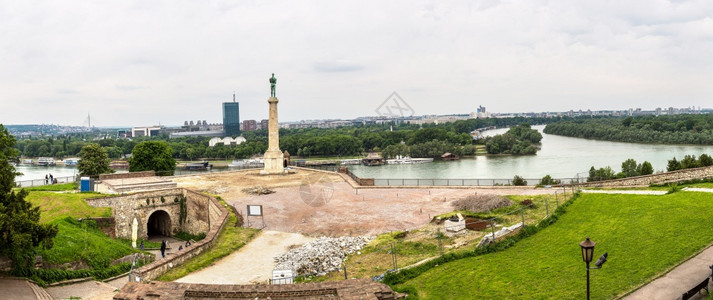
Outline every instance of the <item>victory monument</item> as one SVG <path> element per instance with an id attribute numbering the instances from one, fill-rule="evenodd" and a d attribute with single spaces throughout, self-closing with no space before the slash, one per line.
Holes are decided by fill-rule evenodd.
<path id="1" fill-rule="evenodd" d="M 271 78 L 269 80 L 271 87 L 271 95 L 268 100 L 269 106 L 269 122 L 268 127 L 269 135 L 268 148 L 264 155 L 264 169 L 260 171 L 260 175 L 271 175 L 286 174 L 284 167 L 284 159 L 283 154 L 280 150 L 279 145 L 279 128 L 277 110 L 278 99 L 276 97 L 275 89 L 277 80 L 273 73 Z"/>

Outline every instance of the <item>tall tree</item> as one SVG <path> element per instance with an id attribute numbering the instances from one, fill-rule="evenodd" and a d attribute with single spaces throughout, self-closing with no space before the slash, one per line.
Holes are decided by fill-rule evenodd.
<path id="1" fill-rule="evenodd" d="M 15 176 L 18 174 L 13 166 L 9 163 L 9 159 L 16 157 L 18 152 L 14 149 L 15 139 L 1 123 L 0 126 L 0 256 L 9 257 L 13 262 L 13 270 L 20 273 L 30 267 L 34 260 L 35 248 L 41 245 L 45 250 L 53 247 L 53 239 L 56 235 L 58 230 L 56 225 L 44 224 L 39 224 L 40 216 L 39 207 L 33 207 L 31 203 L 25 200 L 27 194 L 26 190 L 13 191 Z"/>
<path id="2" fill-rule="evenodd" d="M 148 171 L 152 170 L 157 172 L 161 175 L 172 175 L 175 169 L 176 163 L 175 159 L 173 157 L 173 150 L 165 141 L 145 141 L 138 144 L 133 148 L 132 155 L 129 161 L 129 172 L 144 171 Z"/>
<path id="3" fill-rule="evenodd" d="M 100 174 L 109 173 L 113 173 L 113 170 L 109 167 L 110 161 L 106 150 L 101 145 L 94 143 L 83 146 L 79 154 L 81 159 L 78 163 L 77 167 L 81 176 L 97 176 Z"/>

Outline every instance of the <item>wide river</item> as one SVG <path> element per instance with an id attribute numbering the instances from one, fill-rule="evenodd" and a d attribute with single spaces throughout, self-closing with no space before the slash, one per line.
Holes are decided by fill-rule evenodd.
<path id="1" fill-rule="evenodd" d="M 471 158 L 464 158 L 457 161 L 438 161 L 420 164 L 372 166 L 352 165 L 348 167 L 359 177 L 387 179 L 512 179 L 516 174 L 528 179 L 538 179 L 548 174 L 556 178 L 568 178 L 587 177 L 589 168 L 593 165 L 597 168 L 611 166 L 616 172 L 620 171 L 621 163 L 628 158 L 634 158 L 638 163 L 649 161 L 653 166 L 655 171 L 665 171 L 668 160 L 674 157 L 680 160 L 686 155 L 691 154 L 698 156 L 705 153 L 713 156 L 713 146 L 645 144 L 600 141 L 543 134 L 541 148 L 536 155 L 522 156 L 497 156 L 481 155 Z M 54 177 L 74 176 L 78 169 L 71 167 L 41 167 L 20 165 L 16 168 L 25 175 L 16 177 L 16 181 L 44 178 L 46 174 L 52 173 Z M 508 129 L 497 129 L 485 132 L 485 135 L 503 134 Z M 544 126 L 532 126 L 541 132 Z"/>
<path id="2" fill-rule="evenodd" d="M 522 156 L 500 156 L 480 155 L 473 158 L 464 158 L 457 161 L 436 161 L 432 163 L 401 165 L 368 166 L 356 165 L 348 167 L 358 176 L 367 178 L 402 179 L 511 179 L 517 174 L 527 179 L 539 179 L 548 174 L 555 178 L 568 178 L 587 177 L 591 165 L 597 168 L 609 166 L 617 172 L 620 171 L 622 162 L 629 158 L 634 158 L 638 163 L 649 161 L 656 171 L 665 171 L 669 159 L 675 157 L 679 160 L 689 154 L 699 155 L 705 153 L 713 156 L 713 146 L 646 144 L 642 144 L 600 141 L 551 135 L 542 133 L 541 148 L 536 155 Z M 490 136 L 504 133 L 508 129 L 498 129 L 484 132 Z M 532 127 L 542 132 L 544 125 Z"/>

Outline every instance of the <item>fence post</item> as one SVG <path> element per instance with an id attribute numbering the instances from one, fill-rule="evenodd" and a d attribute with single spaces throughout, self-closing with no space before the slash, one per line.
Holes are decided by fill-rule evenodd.
<path id="1" fill-rule="evenodd" d="M 491 223 L 492 239 L 492 243 L 494 244 L 496 239 L 495 235 L 495 231 L 494 228 L 495 224 L 491 219 Z"/>
<path id="2" fill-rule="evenodd" d="M 546 197 L 545 200 L 546 212 L 546 216 L 549 216 L 548 200 L 548 198 L 550 197 Z"/>
<path id="3" fill-rule="evenodd" d="M 522 225 L 524 228 L 525 224 L 524 215 L 525 207 L 522 207 L 521 212 Z"/>
<path id="4" fill-rule="evenodd" d="M 437 233 L 437 238 L 439 249 L 440 256 L 444 255 L 443 254 L 443 250 L 442 243 L 441 238 L 442 240 L 442 235 L 439 227 Z"/>

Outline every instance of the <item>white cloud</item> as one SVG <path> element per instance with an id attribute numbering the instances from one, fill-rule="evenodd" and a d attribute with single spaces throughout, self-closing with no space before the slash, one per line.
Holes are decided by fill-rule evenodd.
<path id="1" fill-rule="evenodd" d="M 221 121 L 220 102 L 230 101 L 234 90 L 241 105 L 241 119 L 261 119 L 267 115 L 268 78 L 273 71 L 277 77 L 281 120 L 368 116 L 392 91 L 396 91 L 419 113 L 468 113 L 481 103 L 491 111 L 561 111 L 571 109 L 613 109 L 708 105 L 713 86 L 708 83 L 713 74 L 713 4 L 709 1 L 555 1 L 450 1 L 348 1 L 194 2 L 182 1 L 86 2 L 0 1 L 0 122 L 81 124 L 89 112 L 97 125 L 119 125 L 182 124 L 184 120 Z"/>

